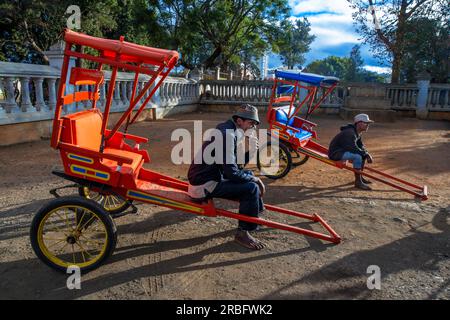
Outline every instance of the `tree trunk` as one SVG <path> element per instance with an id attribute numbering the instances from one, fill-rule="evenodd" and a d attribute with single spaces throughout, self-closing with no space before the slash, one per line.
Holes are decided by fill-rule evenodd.
<path id="1" fill-rule="evenodd" d="M 206 69 L 208 69 L 215 66 L 215 60 L 221 55 L 222 51 L 222 50 L 221 46 L 217 47 L 216 47 L 213 53 L 205 60 L 203 64 Z"/>
<path id="2" fill-rule="evenodd" d="M 404 42 L 405 37 L 406 19 L 407 21 L 406 11 L 408 4 L 406 0 L 402 0 L 400 11 L 398 16 L 398 20 L 396 34 L 396 40 L 392 47 L 394 47 L 392 51 L 393 57 L 392 72 L 391 79 L 391 83 L 399 83 L 400 79 L 401 64 L 403 56 L 405 43 Z"/>
<path id="3" fill-rule="evenodd" d="M 399 83 L 400 77 L 401 59 L 401 55 L 397 53 L 394 53 L 392 68 L 391 81 L 392 84 L 396 84 Z"/>

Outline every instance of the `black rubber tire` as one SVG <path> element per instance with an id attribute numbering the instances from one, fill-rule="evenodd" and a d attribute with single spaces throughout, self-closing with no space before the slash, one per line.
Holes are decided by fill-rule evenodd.
<path id="1" fill-rule="evenodd" d="M 123 212 L 128 209 L 131 205 L 131 201 L 124 199 L 120 199 L 124 202 L 122 207 L 115 209 L 109 209 L 103 206 L 103 207 L 106 211 L 107 212 L 113 216 Z M 92 200 L 102 205 L 102 204 L 97 201 L 94 199 L 89 198 L 87 194 L 86 195 L 86 190 L 89 190 L 89 188 L 84 186 L 79 186 L 78 188 L 78 192 L 80 196 L 84 197 L 84 198 Z"/>
<path id="2" fill-rule="evenodd" d="M 271 142 L 269 141 L 264 145 L 259 148 L 257 156 L 257 164 L 258 168 L 262 174 L 268 178 L 273 179 L 278 179 L 282 178 L 288 174 L 292 166 L 292 159 L 291 154 L 288 147 L 284 144 L 281 142 L 279 142 L 279 150 L 280 148 L 279 154 L 280 156 L 284 156 L 287 163 L 285 169 L 281 172 L 277 174 L 273 175 L 268 174 L 264 174 L 262 170 L 261 169 L 260 156 L 260 152 L 266 148 L 271 146 Z"/>
<path id="3" fill-rule="evenodd" d="M 32 221 L 30 231 L 30 238 L 32 249 L 40 260 L 53 269 L 61 272 L 66 273 L 67 267 L 55 263 L 48 258 L 42 250 L 39 244 L 38 236 L 40 224 L 47 214 L 60 207 L 69 206 L 76 206 L 84 208 L 96 214 L 101 221 L 105 228 L 107 240 L 106 246 L 101 257 L 90 265 L 84 267 L 80 267 L 80 272 L 87 272 L 97 268 L 107 259 L 112 255 L 117 243 L 117 228 L 111 216 L 97 203 L 95 201 L 76 196 L 64 196 L 50 201 L 46 204 L 37 212 Z"/>
<path id="4" fill-rule="evenodd" d="M 308 161 L 310 157 L 302 154 L 293 149 L 291 151 L 292 162 L 292 166 L 296 167 L 304 164 Z M 292 154 L 295 154 L 295 157 L 292 157 Z M 296 160 L 299 159 L 301 160 Z"/>

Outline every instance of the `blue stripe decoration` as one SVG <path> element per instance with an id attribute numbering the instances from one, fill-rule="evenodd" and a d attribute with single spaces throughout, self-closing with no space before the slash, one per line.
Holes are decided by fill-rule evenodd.
<path id="1" fill-rule="evenodd" d="M 172 205 L 183 206 L 185 206 L 185 204 L 176 202 L 174 201 L 162 199 L 150 196 L 151 195 L 137 193 L 133 191 L 129 191 L 128 193 L 130 197 L 131 196 L 139 198 L 146 199 L 159 202 L 160 203 Z"/>
<path id="2" fill-rule="evenodd" d="M 129 191 L 128 194 L 135 197 L 140 198 L 151 200 L 163 203 L 171 204 L 171 202 L 162 200 L 162 199 L 151 197 L 153 196 L 147 195 L 146 195 L 132 191 Z"/>
<path id="3" fill-rule="evenodd" d="M 86 173 L 86 170 L 82 168 L 75 166 L 72 167 L 74 171 L 81 173 Z"/>
<path id="4" fill-rule="evenodd" d="M 106 179 L 108 178 L 108 175 L 103 173 L 96 172 L 95 175 L 98 177 Z"/>
<path id="5" fill-rule="evenodd" d="M 73 173 L 86 175 L 86 176 L 95 178 L 107 181 L 108 179 L 109 181 L 110 177 L 109 173 L 100 171 L 94 169 L 76 165 L 72 164 L 73 165 L 70 165 L 71 170 Z"/>
<path id="6" fill-rule="evenodd" d="M 92 164 L 93 163 L 93 159 L 82 157 L 74 154 L 70 154 L 67 156 L 71 159 L 86 163 Z"/>
<path id="7" fill-rule="evenodd" d="M 204 212 L 204 209 L 198 207 L 175 201 L 168 199 L 167 200 L 162 198 L 156 197 L 146 194 L 144 194 L 130 190 L 127 192 L 127 196 L 132 197 L 139 199 L 144 199 L 150 201 L 151 201 L 164 205 L 164 204 L 173 206 L 179 208 L 183 210 L 189 210 L 194 211 L 200 213 Z"/>

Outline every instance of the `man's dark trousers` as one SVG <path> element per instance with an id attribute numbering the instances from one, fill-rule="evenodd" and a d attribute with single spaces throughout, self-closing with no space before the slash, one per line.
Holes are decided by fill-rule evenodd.
<path id="1" fill-rule="evenodd" d="M 208 194 L 207 198 L 220 198 L 232 200 L 237 200 L 240 202 L 239 213 L 252 217 L 258 217 L 260 212 L 264 210 L 264 205 L 260 196 L 260 192 L 258 184 L 254 182 L 238 183 L 227 180 L 224 180 L 218 184 L 212 193 Z M 258 225 L 257 224 L 239 220 L 239 229 L 247 231 L 252 231 L 256 229 Z"/>

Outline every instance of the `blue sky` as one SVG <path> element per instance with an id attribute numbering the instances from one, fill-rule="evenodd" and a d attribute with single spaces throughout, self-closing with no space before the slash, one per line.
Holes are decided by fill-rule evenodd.
<path id="1" fill-rule="evenodd" d="M 360 44 L 361 42 L 353 24 L 352 16 L 352 10 L 346 0 L 289 0 L 290 7 L 293 20 L 300 18 L 307 17 L 311 25 L 311 33 L 317 37 L 311 45 L 311 50 L 306 55 L 306 64 L 314 60 L 321 59 L 331 55 L 343 57 L 348 56 L 352 47 L 356 44 Z M 380 62 L 372 56 L 367 46 L 362 46 L 361 53 L 366 69 L 380 72 L 389 70 L 388 65 L 382 66 Z M 281 64 L 279 57 L 272 55 L 269 59 L 269 68 L 279 67 Z"/>

